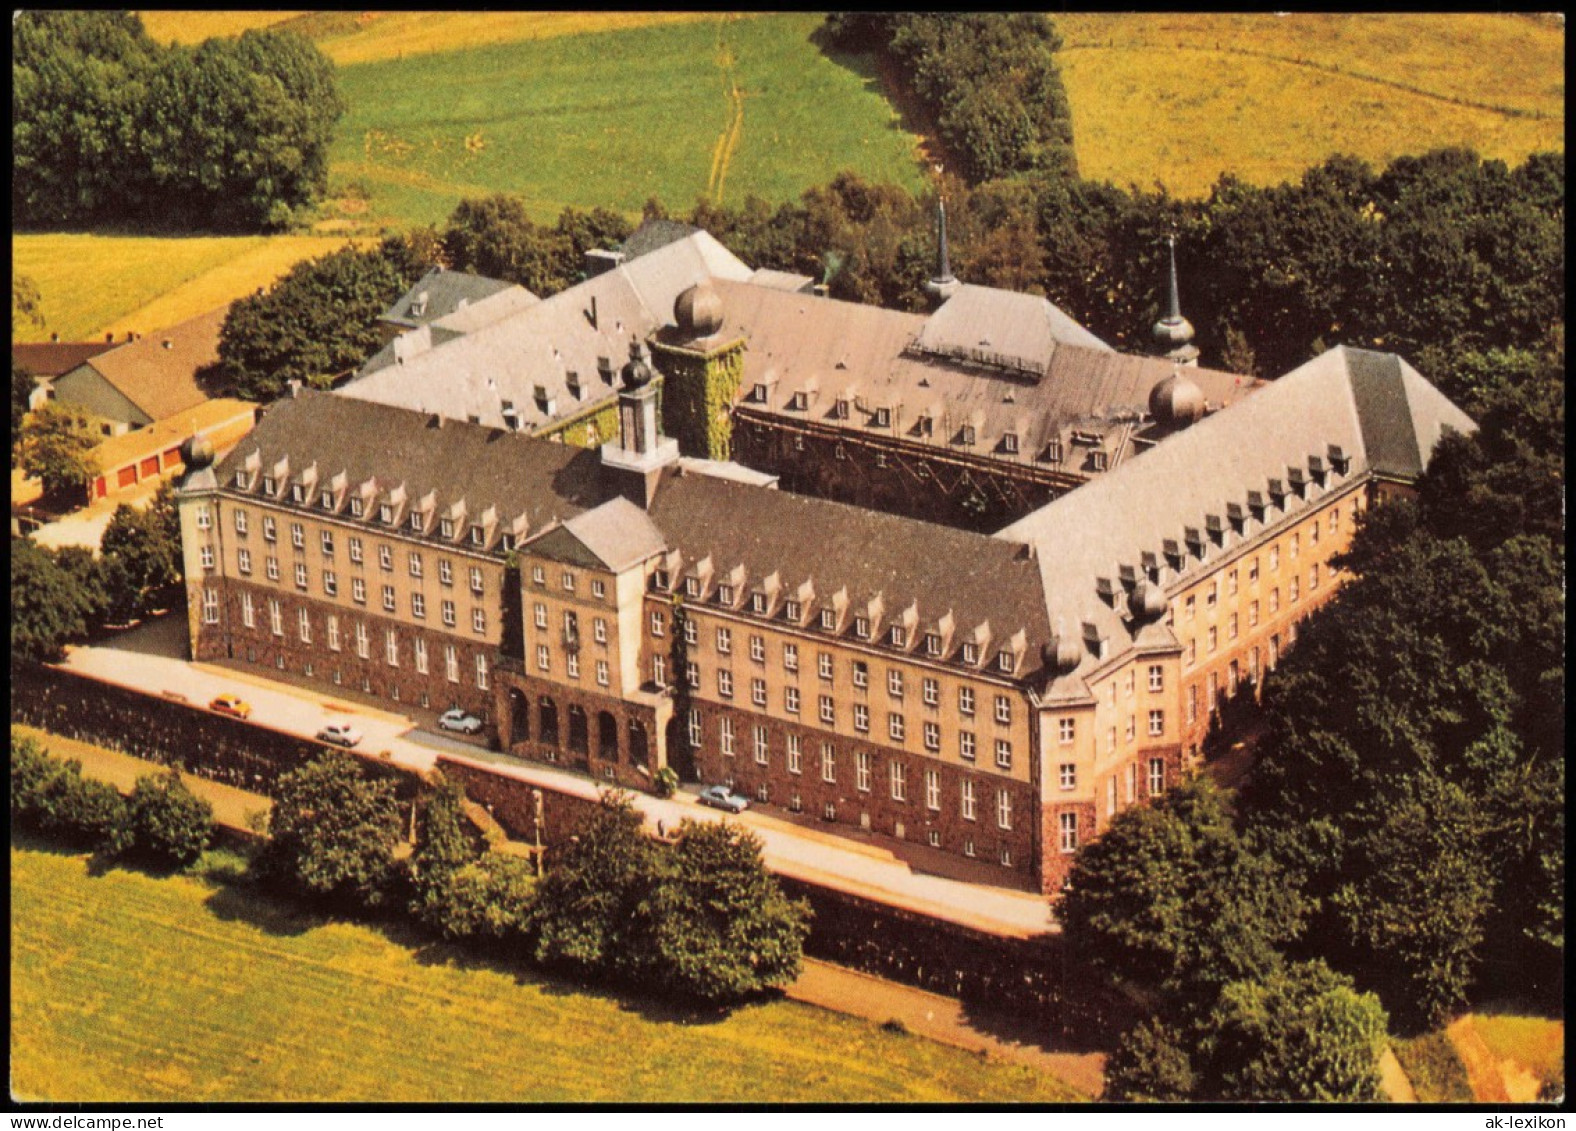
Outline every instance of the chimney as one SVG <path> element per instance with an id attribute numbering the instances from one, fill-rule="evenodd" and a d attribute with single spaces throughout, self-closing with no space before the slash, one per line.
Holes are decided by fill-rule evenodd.
<path id="1" fill-rule="evenodd" d="M 624 262 L 625 257 L 623 252 L 605 249 L 590 249 L 585 253 L 584 268 L 586 278 L 592 278 L 614 269 Z"/>
<path id="2" fill-rule="evenodd" d="M 299 397 L 302 389 L 302 382 L 298 379 L 290 379 L 287 383 L 289 396 L 293 399 Z"/>
<path id="3" fill-rule="evenodd" d="M 173 348 L 173 342 L 169 339 L 164 339 L 162 342 L 162 348 L 169 350 Z"/>
<path id="4" fill-rule="evenodd" d="M 590 298 L 590 303 L 589 318 L 592 328 L 596 329 L 598 325 L 598 316 L 597 299 L 594 293 Z"/>

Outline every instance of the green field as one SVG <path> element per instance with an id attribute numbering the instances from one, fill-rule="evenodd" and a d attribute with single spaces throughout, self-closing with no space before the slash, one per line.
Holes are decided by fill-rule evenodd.
<path id="1" fill-rule="evenodd" d="M 577 989 L 522 970 L 497 967 L 437 946 L 415 950 L 365 926 L 323 922 L 239 888 L 118 870 L 91 877 L 86 857 L 12 844 L 11 1089 L 17 1098 L 110 1103 L 234 1101 L 425 1102 L 1074 1102 L 1083 1099 L 1049 1076 L 789 1001 L 750 1006 L 720 1018 L 680 1018 L 646 1002 Z"/>
<path id="2" fill-rule="evenodd" d="M 904 131 L 873 76 L 846 58 L 827 56 L 810 39 L 822 17 L 796 12 L 745 19 L 729 18 L 559 37 L 340 67 L 341 86 L 352 108 L 339 126 L 331 167 L 335 193 L 352 184 L 366 188 L 372 217 L 427 222 L 441 220 L 463 196 L 496 190 L 521 193 L 537 220 L 551 220 L 564 205 L 608 207 L 635 215 L 652 194 L 674 209 L 688 209 L 701 195 L 737 204 L 750 192 L 778 203 L 847 169 L 916 189 L 921 181 L 913 135 Z"/>
<path id="3" fill-rule="evenodd" d="M 1540 149 L 1564 150 L 1564 29 L 1546 18 L 1494 14 L 1343 14 L 1061 13 L 1053 17 L 1065 47 L 1058 56 L 1069 95 L 1080 171 L 1088 177 L 1151 188 L 1158 180 L 1179 196 L 1203 196 L 1223 171 L 1260 185 L 1295 179 L 1308 167 L 1335 153 L 1351 153 L 1380 166 L 1399 155 L 1457 143 L 1513 163 Z"/>

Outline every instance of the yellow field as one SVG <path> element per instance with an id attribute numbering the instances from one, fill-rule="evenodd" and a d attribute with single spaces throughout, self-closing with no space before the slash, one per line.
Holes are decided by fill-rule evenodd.
<path id="1" fill-rule="evenodd" d="M 54 331 L 65 341 L 98 338 L 110 331 L 121 337 L 129 330 L 146 333 L 180 322 L 267 286 L 298 261 L 333 251 L 348 242 L 344 236 L 146 237 L 69 233 L 12 235 L 14 269 L 39 284 L 44 327 L 28 329 L 27 338 L 44 341 Z"/>
<path id="2" fill-rule="evenodd" d="M 549 37 L 714 19 L 716 13 L 652 12 L 381 12 L 309 14 L 292 12 L 181 13 L 183 12 L 139 12 L 151 37 L 163 42 L 196 42 L 208 36 L 238 34 L 247 28 L 287 25 L 313 39 L 329 58 L 341 65 L 361 63 Z"/>
<path id="3" fill-rule="evenodd" d="M 1058 55 L 1071 104 L 1079 168 L 1085 176 L 1150 187 L 1157 179 L 1178 196 L 1203 196 L 1223 170 L 1260 185 L 1287 180 L 1334 153 L 1352 153 L 1380 166 L 1396 156 L 1451 144 L 1467 144 L 1482 154 L 1516 163 L 1539 149 L 1564 150 L 1564 29 L 1549 22 L 1517 15 L 1122 14 L 1056 14 L 1065 49 Z"/>
<path id="4" fill-rule="evenodd" d="M 1472 1026 L 1492 1055 L 1534 1076 L 1539 1084 L 1560 1077 L 1564 1060 L 1563 1021 L 1523 1015 L 1475 1013 L 1470 1017 Z"/>

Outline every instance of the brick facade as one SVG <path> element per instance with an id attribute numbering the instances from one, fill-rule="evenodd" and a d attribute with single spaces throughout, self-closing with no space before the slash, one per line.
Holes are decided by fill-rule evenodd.
<path id="1" fill-rule="evenodd" d="M 633 789 L 652 790 L 656 771 L 662 767 L 658 707 L 534 677 L 506 661 L 499 670 L 494 693 L 492 714 L 502 748 L 513 756 L 582 771 L 598 781 Z"/>

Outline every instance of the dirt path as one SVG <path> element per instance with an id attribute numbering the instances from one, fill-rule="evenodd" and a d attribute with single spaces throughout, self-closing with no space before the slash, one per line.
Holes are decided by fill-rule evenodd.
<path id="1" fill-rule="evenodd" d="M 1497 1057 L 1474 1026 L 1472 1016 L 1460 1017 L 1446 1028 L 1446 1033 L 1457 1051 L 1466 1070 L 1474 1099 L 1481 1103 L 1531 1103 L 1537 1101 L 1541 1085 L 1536 1075 L 1515 1061 Z"/>
<path id="2" fill-rule="evenodd" d="M 913 1034 L 972 1051 L 981 1051 L 1042 1070 L 1066 1082 L 1093 1101 L 1103 1089 L 1104 1054 L 1057 1052 L 1034 1043 L 1027 1034 L 1020 1039 L 987 1031 L 971 1022 L 962 1004 L 956 1000 L 813 959 L 806 959 L 802 976 L 786 993 L 792 999 L 878 1022 L 898 1021 Z"/>
<path id="3" fill-rule="evenodd" d="M 1415 1090 L 1391 1047 L 1387 1045 L 1380 1058 L 1379 1063 L 1382 1090 L 1387 1099 L 1393 1103 L 1417 1103 L 1418 1099 Z"/>

